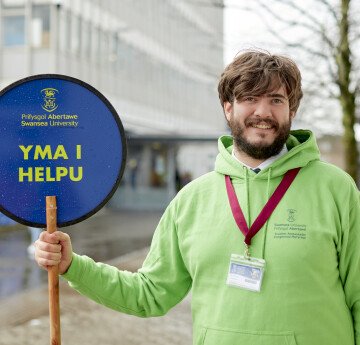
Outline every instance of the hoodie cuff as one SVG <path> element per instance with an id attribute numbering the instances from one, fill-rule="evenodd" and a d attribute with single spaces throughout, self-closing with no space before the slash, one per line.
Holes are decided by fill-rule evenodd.
<path id="1" fill-rule="evenodd" d="M 66 273 L 60 276 L 70 282 L 73 282 L 80 281 L 86 266 L 86 262 L 81 256 L 74 253 L 73 252 L 72 261 Z"/>

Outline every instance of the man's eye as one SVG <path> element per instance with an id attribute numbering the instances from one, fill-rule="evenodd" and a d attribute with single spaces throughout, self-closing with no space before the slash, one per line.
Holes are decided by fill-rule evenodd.
<path id="1" fill-rule="evenodd" d="M 250 102 L 254 101 L 256 99 L 253 97 L 247 97 L 243 100 Z"/>
<path id="2" fill-rule="evenodd" d="M 277 104 L 282 103 L 282 100 L 280 99 L 273 99 L 273 103 L 279 103 Z"/>

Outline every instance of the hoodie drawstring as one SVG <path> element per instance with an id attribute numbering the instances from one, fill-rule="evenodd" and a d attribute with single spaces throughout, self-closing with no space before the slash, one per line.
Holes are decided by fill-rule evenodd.
<path id="1" fill-rule="evenodd" d="M 262 247 L 261 258 L 264 259 L 265 255 L 265 251 L 266 239 L 268 227 L 268 220 L 267 220 L 264 226 L 264 230 L 263 243 Z M 272 167 L 269 167 L 268 173 L 267 186 L 267 193 L 266 191 L 267 200 L 271 199 L 270 198 L 270 185 L 271 177 Z"/>
<path id="2" fill-rule="evenodd" d="M 250 213 L 250 198 L 249 185 L 248 170 L 250 170 L 245 167 L 244 166 L 245 172 L 245 187 L 246 191 L 247 209 L 247 214 L 248 224 L 251 224 Z"/>

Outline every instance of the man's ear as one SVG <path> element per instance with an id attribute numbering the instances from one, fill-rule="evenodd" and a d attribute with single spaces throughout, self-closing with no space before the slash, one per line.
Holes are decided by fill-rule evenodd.
<path id="1" fill-rule="evenodd" d="M 294 112 L 296 111 L 290 111 L 290 116 L 291 122 L 294 118 L 296 113 Z"/>
<path id="2" fill-rule="evenodd" d="M 224 113 L 226 118 L 228 122 L 230 121 L 231 117 L 232 104 L 230 102 L 226 101 L 225 103 L 224 101 Z"/>

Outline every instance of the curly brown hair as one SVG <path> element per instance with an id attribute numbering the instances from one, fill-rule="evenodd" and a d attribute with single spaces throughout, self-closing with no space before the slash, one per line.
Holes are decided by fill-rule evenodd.
<path id="1" fill-rule="evenodd" d="M 290 111 L 296 112 L 300 104 L 303 93 L 301 87 L 301 74 L 295 62 L 289 58 L 279 55 L 272 55 L 268 52 L 256 51 L 247 51 L 234 59 L 225 69 L 221 76 L 218 86 L 219 97 L 221 105 L 224 109 L 224 102 L 229 102 L 232 104 L 234 100 L 238 100 L 246 95 L 260 96 L 280 87 L 284 85 L 288 96 Z M 274 78 L 279 81 L 274 83 Z"/>

